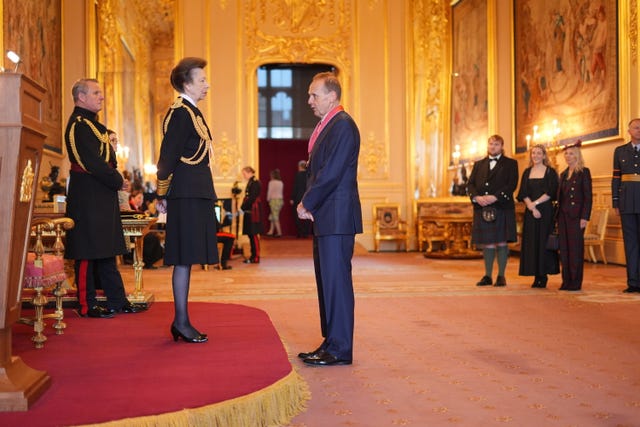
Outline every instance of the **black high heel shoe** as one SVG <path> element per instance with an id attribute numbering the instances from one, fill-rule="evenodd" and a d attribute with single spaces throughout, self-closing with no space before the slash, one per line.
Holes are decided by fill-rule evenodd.
<path id="1" fill-rule="evenodd" d="M 187 337 L 181 332 L 172 324 L 170 330 L 172 335 L 175 342 L 177 342 L 180 337 L 183 341 L 191 343 L 203 343 L 208 341 L 208 338 L 206 334 L 202 334 L 198 332 L 195 337 Z"/>

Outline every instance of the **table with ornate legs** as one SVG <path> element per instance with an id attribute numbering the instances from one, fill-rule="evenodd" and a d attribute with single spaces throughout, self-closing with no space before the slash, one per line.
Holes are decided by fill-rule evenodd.
<path id="1" fill-rule="evenodd" d="M 133 263 L 135 283 L 135 287 L 133 293 L 129 294 L 128 298 L 131 303 L 136 305 L 140 305 L 148 308 L 154 299 L 153 294 L 144 291 L 142 274 L 144 265 L 143 258 L 144 237 L 149 231 L 152 225 L 156 223 L 157 218 L 148 216 L 144 214 L 126 214 L 122 213 L 122 224 L 125 237 L 132 237 L 134 241 L 133 250 Z"/>
<path id="2" fill-rule="evenodd" d="M 472 217 L 464 213 L 462 214 L 449 214 L 425 217 L 424 221 L 432 221 L 442 226 L 444 230 L 444 239 L 445 251 L 426 252 L 424 256 L 428 258 L 440 258 L 461 259 L 478 258 L 482 257 L 481 252 L 473 250 L 470 243 L 471 237 Z"/>

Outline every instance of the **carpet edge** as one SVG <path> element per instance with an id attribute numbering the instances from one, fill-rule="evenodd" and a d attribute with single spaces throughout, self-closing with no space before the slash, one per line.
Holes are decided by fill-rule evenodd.
<path id="1" fill-rule="evenodd" d="M 292 418 L 306 410 L 306 402 L 312 397 L 308 385 L 299 373 L 292 367 L 291 373 L 265 388 L 249 394 L 225 401 L 197 408 L 185 409 L 176 412 L 124 419 L 95 424 L 86 424 L 79 427 L 153 427 L 169 425 L 177 427 L 184 426 L 202 425 L 226 427 L 232 425 L 240 427 L 256 426 L 256 421 L 260 420 L 259 425 L 266 426 L 282 426 L 288 424 Z"/>

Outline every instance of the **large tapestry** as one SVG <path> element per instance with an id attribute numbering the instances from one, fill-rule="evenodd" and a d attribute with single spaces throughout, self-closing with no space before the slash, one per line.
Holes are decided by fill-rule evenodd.
<path id="1" fill-rule="evenodd" d="M 619 135 L 619 118 L 617 0 L 514 0 L 515 58 L 514 74 L 515 98 L 516 152 L 525 152 L 529 143 L 565 144 L 580 139 L 584 141 L 596 140 Z"/>
<path id="2" fill-rule="evenodd" d="M 47 138 L 45 142 L 45 147 L 57 152 L 62 153 L 61 120 L 62 99 L 61 87 L 61 0 L 41 0 L 35 1 L 13 0 L 3 0 L 4 10 L 4 32 L 3 37 L 5 49 L 14 51 L 21 56 L 20 72 L 35 81 L 46 89 L 43 115 Z"/>
<path id="3" fill-rule="evenodd" d="M 487 67 L 488 56 L 487 49 L 487 0 L 461 0 L 455 4 L 452 10 L 452 66 L 451 115 L 451 146 L 452 152 L 457 148 L 461 156 L 461 160 L 471 159 L 483 153 L 488 136 L 488 90 Z M 478 147 L 482 147 L 479 154 Z"/>

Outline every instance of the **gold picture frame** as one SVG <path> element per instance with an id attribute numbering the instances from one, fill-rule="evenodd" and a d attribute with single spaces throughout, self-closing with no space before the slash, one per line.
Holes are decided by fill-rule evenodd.
<path id="1" fill-rule="evenodd" d="M 569 0 L 513 0 L 514 56 L 513 78 L 514 90 L 515 153 L 525 153 L 533 143 L 543 143 L 549 146 L 562 146 L 579 140 L 592 143 L 620 137 L 620 117 L 624 115 L 625 105 L 622 95 L 627 84 L 620 79 L 623 61 L 621 44 L 623 40 L 620 23 L 622 3 L 615 0 L 604 0 L 597 2 L 576 2 Z"/>

